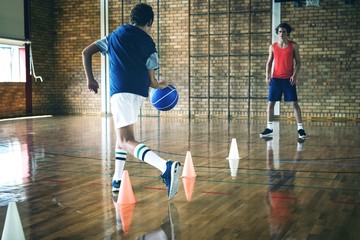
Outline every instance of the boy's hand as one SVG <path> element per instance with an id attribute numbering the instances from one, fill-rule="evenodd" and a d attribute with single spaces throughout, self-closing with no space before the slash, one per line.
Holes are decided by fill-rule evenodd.
<path id="1" fill-rule="evenodd" d="M 296 76 L 292 76 L 289 81 L 290 81 L 291 86 L 292 85 L 296 85 L 297 80 Z"/>
<path id="2" fill-rule="evenodd" d="M 162 89 L 166 88 L 169 84 L 165 79 L 164 81 L 158 82 L 158 88 Z"/>
<path id="3" fill-rule="evenodd" d="M 272 80 L 268 77 L 267 76 L 265 80 L 267 85 L 271 84 L 270 83 L 270 80 Z"/>
<path id="4" fill-rule="evenodd" d="M 94 79 L 90 80 L 89 79 L 87 83 L 88 87 L 88 88 L 90 91 L 94 91 L 94 93 L 98 93 L 99 86 L 97 81 Z"/>

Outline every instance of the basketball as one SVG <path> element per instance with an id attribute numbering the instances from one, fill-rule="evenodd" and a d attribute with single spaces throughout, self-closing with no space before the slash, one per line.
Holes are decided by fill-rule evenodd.
<path id="1" fill-rule="evenodd" d="M 162 111 L 168 111 L 174 108 L 176 105 L 178 101 L 178 93 L 176 89 L 173 85 L 167 85 L 169 86 L 163 89 L 155 89 L 152 93 L 150 99 L 151 103 L 157 110 Z"/>

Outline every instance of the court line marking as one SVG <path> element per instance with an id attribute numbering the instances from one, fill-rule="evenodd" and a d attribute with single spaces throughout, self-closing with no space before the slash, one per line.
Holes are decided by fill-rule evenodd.
<path id="1" fill-rule="evenodd" d="M 301 185 L 297 185 L 277 184 L 272 184 L 256 182 L 244 181 L 236 181 L 232 180 L 232 181 L 225 180 L 205 179 L 200 178 L 202 177 L 197 176 L 196 181 L 207 182 L 217 182 L 235 184 L 253 185 L 266 186 L 278 186 L 291 188 L 295 188 L 316 189 L 328 190 L 343 191 L 347 191 L 360 192 L 360 189 L 343 188 L 312 186 Z M 54 170 L 44 169 L 41 171 L 58 172 L 72 173 L 81 174 L 93 174 L 97 175 L 101 173 L 97 172 L 87 172 L 68 170 Z M 129 174 L 129 176 L 144 178 L 159 178 L 159 176 L 148 176 L 132 174 Z M 104 175 L 108 176 L 109 175 L 105 173 L 101 174 Z"/>
<path id="2" fill-rule="evenodd" d="M 227 173 L 230 169 L 222 167 L 207 167 L 195 166 L 197 172 L 204 172 L 208 174 L 216 174 Z M 278 171 L 285 172 L 289 172 L 291 171 L 297 173 L 312 173 L 327 174 L 331 173 L 342 174 L 359 174 L 360 172 L 342 172 L 322 171 L 312 170 L 314 171 L 308 170 L 298 170 L 282 169 Z M 309 176 L 296 176 L 296 178 L 301 179 L 309 179 L 321 181 L 327 181 L 329 180 L 339 182 L 359 182 L 360 179 L 349 179 L 345 180 L 341 179 Z M 53 164 L 59 164 L 79 166 L 103 166 L 103 163 L 95 164 L 79 163 L 69 162 L 55 161 L 45 160 L 41 160 L 42 163 Z M 265 169 L 245 168 L 238 168 L 238 173 L 236 174 L 242 175 L 255 176 L 253 177 L 260 176 L 266 177 L 270 174 L 266 173 L 261 174 L 259 173 L 243 173 L 239 172 L 240 170 L 268 172 L 270 170 L 263 168 Z M 127 166 L 127 168 L 134 169 L 134 168 L 138 169 L 147 170 L 153 170 L 153 168 L 144 166 Z M 222 171 L 210 172 L 206 170 L 201 170 L 198 168 L 219 169 L 224 170 Z M 134 164 L 139 165 L 145 163 L 138 161 L 126 161 L 130 164 Z M 284 177 L 292 175 L 285 174 Z"/>

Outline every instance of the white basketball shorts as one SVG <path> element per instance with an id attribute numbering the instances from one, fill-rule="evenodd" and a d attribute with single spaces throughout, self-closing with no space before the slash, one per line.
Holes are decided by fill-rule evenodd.
<path id="1" fill-rule="evenodd" d="M 138 95 L 130 93 L 119 93 L 112 95 L 110 101 L 112 114 L 113 116 L 115 128 L 119 128 L 127 126 L 133 124 L 137 121 L 140 110 L 143 103 L 146 99 L 145 97 Z"/>

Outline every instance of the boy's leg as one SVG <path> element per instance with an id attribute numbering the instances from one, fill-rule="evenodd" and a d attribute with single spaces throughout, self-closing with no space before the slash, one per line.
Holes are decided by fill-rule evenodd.
<path id="1" fill-rule="evenodd" d="M 298 135 L 299 138 L 306 138 L 307 136 L 303 128 L 302 121 L 301 111 L 300 107 L 298 103 L 298 99 L 297 94 L 296 85 L 291 85 L 291 83 L 290 82 L 286 82 L 287 84 L 283 87 L 285 87 L 284 94 L 284 100 L 287 102 L 292 102 L 292 103 L 294 110 L 294 115 L 297 123 Z"/>
<path id="2" fill-rule="evenodd" d="M 298 102 L 293 102 L 294 114 L 297 124 L 302 123 L 302 119 L 300 106 L 299 106 Z"/>
<path id="3" fill-rule="evenodd" d="M 268 92 L 268 96 L 267 117 L 267 126 L 264 131 L 260 133 L 260 137 L 272 137 L 273 133 L 273 129 L 274 109 L 276 102 L 276 101 L 280 101 L 283 93 L 282 87 L 281 86 L 282 80 L 272 78 L 270 81 Z"/>
<path id="4" fill-rule="evenodd" d="M 272 125 L 274 117 L 274 109 L 276 102 L 270 101 L 268 102 L 267 115 L 267 121 L 269 125 L 270 123 L 270 126 L 267 126 L 268 128 L 272 130 L 273 129 Z"/>
<path id="5" fill-rule="evenodd" d="M 115 169 L 113 177 L 112 186 L 112 191 L 114 192 L 118 192 L 120 188 L 121 181 L 126 161 L 127 153 L 126 151 L 120 148 L 118 143 L 117 141 L 115 148 Z"/>
<path id="6" fill-rule="evenodd" d="M 166 161 L 152 151 L 145 145 L 136 141 L 134 137 L 133 125 L 130 125 L 116 129 L 117 140 L 120 148 L 132 154 L 137 158 L 155 167 L 162 172 L 162 176 L 165 181 L 168 188 L 168 193 L 169 199 L 175 196 L 178 190 L 179 186 L 179 168 L 180 164 L 177 162 Z"/>
<path id="7" fill-rule="evenodd" d="M 277 102 L 270 101 L 268 102 L 267 113 L 267 126 L 264 131 L 260 134 L 260 137 L 272 137 L 273 133 L 273 125 L 274 111 L 274 107 L 276 103 Z"/>
<path id="8" fill-rule="evenodd" d="M 298 137 L 303 139 L 307 137 L 307 134 L 306 134 L 304 129 L 303 128 L 302 120 L 301 111 L 300 107 L 297 101 L 295 102 L 293 102 L 294 113 L 297 124 L 298 133 Z"/>
<path id="9" fill-rule="evenodd" d="M 116 129 L 117 138 L 120 148 L 130 153 L 133 153 L 134 156 L 139 159 L 155 167 L 161 171 L 163 174 L 166 170 L 166 161 L 150 150 L 148 147 L 141 143 L 135 140 L 134 136 L 133 125 L 129 125 L 118 129 Z"/>

